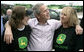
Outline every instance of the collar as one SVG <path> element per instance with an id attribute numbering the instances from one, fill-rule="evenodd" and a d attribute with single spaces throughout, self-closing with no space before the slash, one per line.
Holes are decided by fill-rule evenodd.
<path id="1" fill-rule="evenodd" d="M 35 25 L 39 25 L 39 22 L 36 17 L 35 24 Z M 47 22 L 43 25 L 49 25 L 48 19 Z"/>
<path id="2" fill-rule="evenodd" d="M 25 26 L 21 27 L 23 28 L 16 28 L 20 31 L 23 31 L 25 28 Z"/>

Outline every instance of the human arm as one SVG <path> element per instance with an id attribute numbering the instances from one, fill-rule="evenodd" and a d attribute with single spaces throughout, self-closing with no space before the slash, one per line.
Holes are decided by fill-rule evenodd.
<path id="1" fill-rule="evenodd" d="M 12 43 L 12 41 L 13 39 L 14 41 L 13 36 L 11 28 L 11 25 L 10 27 L 8 20 L 5 25 L 5 29 L 4 36 L 4 41 L 8 44 Z"/>
<path id="2" fill-rule="evenodd" d="M 83 29 L 80 25 L 76 25 L 76 26 L 75 30 L 77 35 L 82 34 L 83 34 Z"/>

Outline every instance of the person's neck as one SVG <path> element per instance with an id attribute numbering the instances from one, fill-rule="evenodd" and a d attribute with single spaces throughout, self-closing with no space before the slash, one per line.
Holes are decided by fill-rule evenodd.
<path id="1" fill-rule="evenodd" d="M 68 28 L 69 27 L 68 24 L 63 24 L 63 28 Z"/>
<path id="2" fill-rule="evenodd" d="M 39 24 L 44 24 L 48 21 L 44 20 L 38 20 L 39 22 Z"/>

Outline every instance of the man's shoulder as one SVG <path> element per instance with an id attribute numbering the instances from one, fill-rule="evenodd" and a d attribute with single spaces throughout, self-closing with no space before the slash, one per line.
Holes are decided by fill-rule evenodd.
<path id="1" fill-rule="evenodd" d="M 32 18 L 32 19 L 29 20 L 31 21 L 38 20 L 36 18 Z"/>
<path id="2" fill-rule="evenodd" d="M 35 18 L 31 18 L 33 19 L 29 19 L 28 22 L 29 25 L 33 25 L 37 19 Z"/>
<path id="3" fill-rule="evenodd" d="M 60 20 L 50 19 L 47 21 L 52 23 L 55 22 L 53 23 L 58 22 L 60 22 L 58 21 Z"/>
<path id="4" fill-rule="evenodd" d="M 49 19 L 49 21 L 58 21 L 60 20 L 53 19 Z"/>

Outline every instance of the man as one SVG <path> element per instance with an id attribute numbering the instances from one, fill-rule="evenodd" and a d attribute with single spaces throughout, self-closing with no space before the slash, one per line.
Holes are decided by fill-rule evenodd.
<path id="1" fill-rule="evenodd" d="M 6 14 L 6 15 L 3 19 L 3 24 L 4 24 L 8 21 L 12 14 L 12 10 L 11 9 L 7 9 Z"/>
<path id="2" fill-rule="evenodd" d="M 1 16 L 1 37 L 3 34 L 4 29 L 3 24 L 3 16 Z"/>
<path id="3" fill-rule="evenodd" d="M 12 10 L 10 9 L 8 9 L 6 13 L 7 15 L 7 17 L 11 17 L 12 13 Z"/>
<path id="4" fill-rule="evenodd" d="M 2 37 L 4 29 L 3 18 L 4 18 L 3 13 L 4 10 L 1 8 L 1 37 Z"/>
<path id="5" fill-rule="evenodd" d="M 59 28 L 61 26 L 61 22 L 53 19 L 50 20 L 49 10 L 48 9 L 44 4 L 40 3 L 36 4 L 33 8 L 34 14 L 36 18 L 32 19 L 31 18 L 28 22 L 28 25 L 31 27 L 32 31 L 30 37 L 29 44 L 27 48 L 28 48 L 28 51 L 51 51 L 52 49 L 53 37 L 55 29 Z M 11 30 L 10 24 L 9 26 L 7 22 L 6 27 L 6 29 L 4 39 L 8 44 L 12 42 L 10 41 L 13 40 L 13 36 L 11 31 L 10 28 Z M 81 28 L 80 27 L 78 24 L 76 27 L 76 31 L 78 27 L 80 30 Z M 79 33 L 78 30 L 77 33 Z M 82 30 L 79 31 L 81 32 Z"/>

